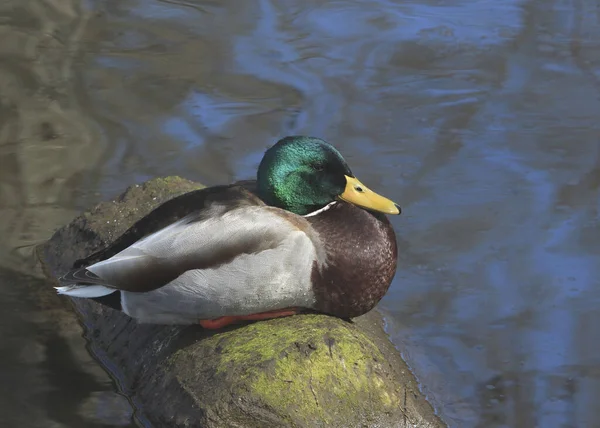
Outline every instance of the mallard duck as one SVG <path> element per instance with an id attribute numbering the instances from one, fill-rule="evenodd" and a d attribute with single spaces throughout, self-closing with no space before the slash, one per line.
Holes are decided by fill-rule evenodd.
<path id="1" fill-rule="evenodd" d="M 256 180 L 201 189 L 171 199 L 137 222 L 108 247 L 76 263 L 73 269 L 59 279 L 58 293 L 78 298 L 90 298 L 115 307 L 142 323 L 167 324 L 200 324 L 206 328 L 218 328 L 243 320 L 256 320 L 287 316 L 307 311 L 315 311 L 343 318 L 355 317 L 370 311 L 386 293 L 395 274 L 397 263 L 397 245 L 394 231 L 385 214 L 400 214 L 400 207 L 390 200 L 371 191 L 355 177 L 338 150 L 324 140 L 302 136 L 291 136 L 282 139 L 266 151 L 258 169 Z"/>

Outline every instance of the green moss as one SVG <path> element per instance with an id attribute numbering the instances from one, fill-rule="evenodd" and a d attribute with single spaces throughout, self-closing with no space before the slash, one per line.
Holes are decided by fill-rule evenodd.
<path id="1" fill-rule="evenodd" d="M 182 193 L 204 188 L 205 186 L 188 180 L 178 176 L 170 176 L 166 177 L 156 178 L 143 184 L 139 192 L 139 197 L 147 199 L 147 195 L 161 196 L 162 198 L 166 197 L 170 198 Z"/>
<path id="2" fill-rule="evenodd" d="M 160 187 L 161 186 L 170 186 L 168 187 L 177 186 L 183 186 L 197 188 L 201 188 L 206 187 L 200 184 L 192 182 L 186 179 L 179 176 L 168 176 L 164 177 L 156 178 L 146 183 L 149 184 Z"/>
<path id="3" fill-rule="evenodd" d="M 322 322 L 326 317 L 319 315 L 304 315 L 301 323 L 295 323 L 288 319 L 280 319 L 248 325 L 242 335 L 235 331 L 211 337 L 209 345 L 221 350 L 220 360 L 217 366 L 217 372 L 230 373 L 240 367 L 245 367 L 238 375 L 245 380 L 249 388 L 269 406 L 279 413 L 296 413 L 308 421 L 318 420 L 328 423 L 347 412 L 353 413 L 362 408 L 379 407 L 383 412 L 398 402 L 395 393 L 381 377 L 380 363 L 384 358 L 372 341 L 350 324 Z M 330 414 L 333 408 L 338 414 Z"/>

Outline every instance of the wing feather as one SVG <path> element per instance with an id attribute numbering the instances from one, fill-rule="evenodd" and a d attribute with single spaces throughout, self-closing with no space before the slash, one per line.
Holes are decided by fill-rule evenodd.
<path id="1" fill-rule="evenodd" d="M 87 269 L 107 284 L 121 290 L 132 291 L 149 291 L 161 287 L 177 278 L 186 271 L 195 270 L 214 269 L 245 254 L 255 254 L 270 249 L 276 248 L 293 232 L 298 230 L 296 226 L 283 217 L 277 215 L 275 209 L 264 206 L 249 206 L 231 210 L 220 216 L 196 220 L 193 215 L 186 217 L 159 231 L 137 242 L 110 258 L 91 265 Z"/>
<path id="2" fill-rule="evenodd" d="M 210 283 L 214 283 L 214 292 L 219 293 L 218 288 L 240 286 L 227 281 L 264 281 L 264 275 L 270 276 L 269 272 L 279 270 L 276 277 L 283 281 L 286 273 L 310 275 L 313 258 L 319 258 L 322 249 L 314 247 L 318 239 L 307 220 L 283 210 L 268 206 L 242 186 L 222 186 L 218 188 L 203 189 L 181 196 L 162 205 L 134 225 L 110 246 L 77 263 L 88 267 L 71 270 L 64 278 L 61 285 L 77 287 L 77 292 L 83 296 L 86 292 L 79 288 L 101 286 L 132 293 L 159 291 L 167 284 L 194 285 L 186 282 L 193 278 L 211 278 Z M 283 260 L 292 260 L 285 263 L 286 267 L 275 266 Z M 297 278 L 302 284 L 310 280 Z M 213 287 L 208 282 L 200 287 Z M 305 255 L 300 257 L 299 250 Z"/>

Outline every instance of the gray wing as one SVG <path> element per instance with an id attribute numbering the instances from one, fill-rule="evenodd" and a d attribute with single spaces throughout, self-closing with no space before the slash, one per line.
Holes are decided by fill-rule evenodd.
<path id="1" fill-rule="evenodd" d="M 124 312 L 142 322 L 169 324 L 182 324 L 193 323 L 200 319 L 211 319 L 223 316 L 244 315 L 293 307 L 314 308 L 315 297 L 312 287 L 312 276 L 315 265 L 319 265 L 317 248 L 307 233 L 297 226 L 298 219 L 289 220 L 273 213 L 277 210 L 269 207 L 264 209 L 247 208 L 240 212 L 232 212 L 228 215 L 198 227 L 198 232 L 202 231 L 206 245 L 199 251 L 186 251 L 182 240 L 182 253 L 194 253 L 195 260 L 201 260 L 215 248 L 237 248 L 243 241 L 250 241 L 241 245 L 251 250 L 243 252 L 236 251 L 236 256 L 218 265 L 190 269 L 164 286 L 145 293 L 122 293 L 122 305 Z M 140 243 L 147 248 L 158 249 L 163 246 L 152 243 Z M 230 238 L 223 242 L 223 232 Z"/>
<path id="2" fill-rule="evenodd" d="M 193 219 L 199 219 L 207 215 L 217 215 L 231 209 L 243 206 L 260 205 L 265 205 L 255 194 L 255 181 L 246 181 L 228 185 L 214 186 L 193 191 L 177 196 L 165 202 L 136 222 L 124 233 L 108 246 L 74 263 L 73 269 L 89 266 L 97 262 L 108 259 L 143 238 L 162 229 L 187 216 Z M 83 278 L 90 275 L 83 270 L 77 276 Z M 64 279 L 68 280 L 68 274 Z"/>
<path id="3" fill-rule="evenodd" d="M 235 280 L 229 274 L 215 275 L 230 282 L 253 277 L 253 270 L 264 269 L 266 263 L 276 266 L 280 259 L 286 259 L 289 272 L 311 271 L 308 265 L 317 258 L 313 241 L 305 231 L 311 228 L 305 220 L 297 216 L 282 215 L 281 210 L 263 205 L 245 206 L 223 211 L 215 204 L 212 208 L 214 216 L 205 211 L 201 217 L 192 214 L 136 242 L 116 255 L 87 267 L 96 278 L 94 282 L 125 291 L 140 292 L 155 290 L 172 282 L 187 272 L 226 272 L 236 268 Z M 258 256 L 271 249 L 269 261 Z M 244 268 L 240 270 L 238 260 L 245 260 Z M 298 254 L 296 264 L 288 262 L 295 259 Z"/>

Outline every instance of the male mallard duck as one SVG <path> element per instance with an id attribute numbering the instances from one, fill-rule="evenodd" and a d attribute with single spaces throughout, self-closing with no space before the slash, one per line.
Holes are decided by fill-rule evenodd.
<path id="1" fill-rule="evenodd" d="M 197 190 L 169 200 L 136 223 L 110 246 L 76 263 L 73 270 L 62 277 L 58 293 L 106 302 L 111 293 L 122 311 L 141 322 L 160 324 L 201 324 L 207 328 L 219 328 L 236 321 L 274 318 L 312 310 L 344 318 L 359 316 L 373 308 L 387 291 L 395 273 L 397 262 L 397 246 L 394 231 L 384 214 L 400 214 L 400 207 L 388 199 L 373 192 L 356 179 L 340 153 L 324 140 L 310 137 L 295 136 L 284 138 L 267 150 L 259 166 L 256 180 Z"/>

